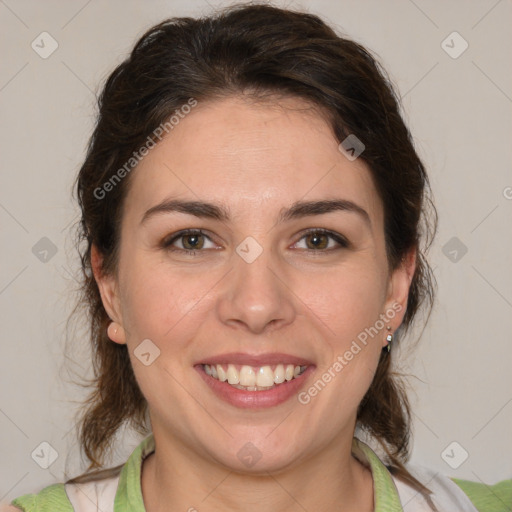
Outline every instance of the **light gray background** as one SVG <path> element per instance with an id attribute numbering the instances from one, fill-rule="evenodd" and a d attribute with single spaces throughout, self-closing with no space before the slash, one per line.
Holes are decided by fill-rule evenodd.
<path id="1" fill-rule="evenodd" d="M 512 476 L 512 373 L 512 289 L 510 220 L 512 208 L 511 142 L 512 118 L 511 33 L 512 9 L 511 0 L 453 1 L 396 0 L 392 1 L 301 1 L 275 4 L 306 9 L 328 18 L 338 29 L 376 52 L 401 92 L 407 121 L 430 174 L 440 219 L 438 237 L 429 254 L 439 286 L 436 308 L 416 350 L 411 354 L 396 352 L 394 357 L 402 359 L 402 369 L 418 377 L 410 379 L 414 437 L 412 463 L 428 466 L 450 476 L 492 483 Z M 213 6 L 228 5 L 215 0 L 137 1 L 0 1 L 2 60 L 0 73 L 1 145 L 0 223 L 1 227 L 0 305 L 2 336 L 0 364 L 0 502 L 77 474 L 81 470 L 72 419 L 84 392 L 69 382 L 63 355 L 66 319 L 71 309 L 78 260 L 68 231 L 78 212 L 70 197 L 70 187 L 81 162 L 94 124 L 95 93 L 114 66 L 123 60 L 140 34 L 166 16 L 207 14 Z M 30 455 L 43 442 L 49 442 L 60 455 L 48 469 L 39 468 Z M 455 60 L 445 52 L 441 43 L 455 30 L 470 44 L 467 50 Z M 44 30 L 58 42 L 58 49 L 45 60 L 30 47 Z M 45 264 L 31 250 L 42 237 L 48 237 L 58 250 Z M 123 462 L 140 439 L 127 433 L 113 463 Z M 454 237 L 467 248 L 467 254 L 448 252 L 447 244 Z M 84 352 L 74 354 L 78 365 L 89 366 Z M 447 40 L 453 51 L 461 48 L 459 40 Z M 470 456 L 455 469 L 464 449 Z"/>

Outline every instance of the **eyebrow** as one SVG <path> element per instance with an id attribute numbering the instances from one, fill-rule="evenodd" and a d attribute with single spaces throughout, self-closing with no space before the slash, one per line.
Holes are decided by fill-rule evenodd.
<path id="1" fill-rule="evenodd" d="M 278 224 L 284 222 L 309 216 L 320 215 L 330 213 L 336 211 L 343 211 L 356 214 L 361 217 L 371 230 L 372 226 L 370 217 L 366 210 L 352 201 L 344 199 L 331 199 L 329 200 L 307 201 L 299 201 L 292 204 L 291 207 L 281 209 L 277 221 Z M 148 219 L 154 216 L 169 213 L 183 213 L 200 218 L 206 218 L 225 222 L 229 222 L 230 218 L 229 211 L 222 205 L 200 201 L 183 200 L 173 199 L 167 199 L 152 207 L 145 212 L 141 220 L 141 224 L 145 223 Z"/>

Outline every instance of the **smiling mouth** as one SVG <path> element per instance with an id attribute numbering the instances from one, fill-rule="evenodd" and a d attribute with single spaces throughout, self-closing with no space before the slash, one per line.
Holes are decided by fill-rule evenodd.
<path id="1" fill-rule="evenodd" d="M 237 389 L 249 391 L 264 391 L 272 389 L 282 384 L 298 378 L 304 373 L 308 366 L 301 366 L 290 364 L 286 364 L 268 365 L 256 367 L 246 365 L 224 364 L 202 364 L 203 370 L 208 376 L 221 382 L 225 382 L 233 387 Z"/>

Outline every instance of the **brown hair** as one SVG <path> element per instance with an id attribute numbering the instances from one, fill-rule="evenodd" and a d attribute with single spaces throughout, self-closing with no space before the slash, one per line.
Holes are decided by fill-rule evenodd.
<path id="1" fill-rule="evenodd" d="M 106 330 L 110 320 L 102 304 L 98 288 L 91 270 L 91 244 L 95 244 L 103 257 L 102 273 L 115 273 L 120 236 L 119 229 L 123 203 L 130 181 L 130 175 L 119 181 L 101 198 L 98 192 L 173 113 L 192 98 L 199 102 L 247 92 L 254 98 L 270 94 L 304 98 L 326 114 L 339 143 L 352 133 L 366 145 L 361 157 L 367 163 L 384 206 L 385 236 L 389 270 L 395 269 L 409 250 L 416 251 L 417 264 L 409 292 L 406 312 L 401 326 L 394 334 L 393 346 L 398 345 L 422 306 L 428 306 L 429 317 L 432 309 L 435 280 L 424 255 L 431 244 L 437 228 L 437 214 L 429 195 L 430 187 L 426 171 L 413 146 L 411 136 L 399 112 L 399 101 L 390 80 L 375 58 L 362 46 L 337 34 L 317 16 L 270 6 L 253 4 L 232 6 L 207 18 L 170 18 L 148 30 L 139 40 L 128 58 L 117 67 L 108 78 L 99 98 L 99 114 L 84 162 L 77 177 L 76 190 L 82 214 L 78 236 L 83 276 L 80 305 L 87 307 L 93 355 L 94 387 L 79 423 L 81 447 L 90 462 L 89 469 L 100 468 L 121 426 L 129 425 L 141 433 L 148 433 L 147 403 L 136 382 L 126 347 L 109 341 Z M 358 409 L 357 425 L 376 439 L 385 450 L 390 471 L 410 483 L 428 499 L 430 491 L 412 476 L 403 465 L 409 458 L 410 409 L 405 390 L 398 377 L 390 368 L 391 356 L 384 349 L 373 381 Z"/>

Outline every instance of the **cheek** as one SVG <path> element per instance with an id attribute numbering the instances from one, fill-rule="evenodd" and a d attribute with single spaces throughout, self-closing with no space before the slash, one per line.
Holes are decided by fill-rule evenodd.
<path id="1" fill-rule="evenodd" d="M 204 281 L 196 275 L 185 276 L 177 272 L 164 271 L 160 266 L 139 265 L 129 265 L 129 271 L 124 274 L 123 301 L 123 321 L 127 327 L 127 343 L 134 372 L 141 391 L 153 408 L 157 410 L 167 407 L 172 407 L 176 414 L 185 415 L 187 408 L 180 400 L 183 390 L 179 383 L 184 382 L 190 365 L 188 347 L 201 327 L 198 318 L 206 316 L 204 308 L 209 302 L 201 299 L 212 285 L 205 286 Z M 142 353 L 149 353 L 150 362 L 147 366 L 140 357 Z M 140 349 L 145 344 L 144 352 Z"/>
<path id="2" fill-rule="evenodd" d="M 353 267 L 320 276 L 307 280 L 307 285 L 302 283 L 298 295 L 304 298 L 312 312 L 322 320 L 330 333 L 330 337 L 342 340 L 355 336 L 364 329 L 374 325 L 383 306 L 381 299 L 383 296 L 384 284 L 377 268 L 368 265 L 359 267 Z"/>
<path id="3" fill-rule="evenodd" d="M 314 294 L 310 292 L 308 306 L 316 317 L 320 318 L 324 335 L 321 361 L 318 378 L 302 397 L 303 403 L 311 403 L 320 410 L 329 410 L 331 415 L 341 421 L 349 411 L 355 411 L 372 382 L 379 360 L 382 349 L 381 343 L 385 334 L 381 324 L 377 324 L 384 304 L 381 300 L 383 283 L 376 268 L 367 267 L 363 271 L 354 269 L 350 272 L 342 272 L 317 282 L 322 291 Z M 340 423 L 336 420 L 332 425 L 333 436 Z"/>
<path id="4" fill-rule="evenodd" d="M 123 320 L 128 328 L 129 340 L 132 344 L 138 339 L 151 338 L 158 345 L 163 344 L 164 340 L 173 339 L 173 346 L 178 345 L 183 336 L 176 336 L 176 332 L 180 331 L 187 322 L 181 322 L 190 314 L 195 315 L 198 305 L 210 286 L 207 280 L 199 279 L 197 274 L 191 274 L 185 275 L 177 271 L 170 272 L 168 268 L 158 265 L 135 265 L 131 265 L 124 275 L 123 302 Z"/>
<path id="5" fill-rule="evenodd" d="M 318 404 L 322 403 L 335 414 L 344 415 L 346 411 L 355 409 L 370 385 L 377 367 L 382 348 L 381 342 L 385 334 L 380 323 L 375 327 L 382 311 L 384 282 L 377 266 L 367 265 L 355 266 L 310 282 L 315 282 L 315 288 L 304 287 L 299 291 L 300 296 L 309 298 L 307 304 L 312 313 L 311 318 L 320 318 L 324 335 L 321 341 L 323 345 L 320 369 L 320 379 L 325 383 L 328 390 Z M 318 391 L 311 390 L 313 394 Z"/>

